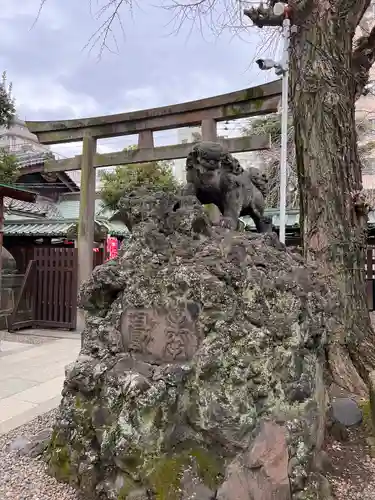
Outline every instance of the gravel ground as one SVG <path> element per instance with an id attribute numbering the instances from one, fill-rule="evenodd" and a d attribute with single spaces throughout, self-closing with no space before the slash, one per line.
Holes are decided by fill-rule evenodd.
<path id="1" fill-rule="evenodd" d="M 22 343 L 36 345 L 53 342 L 57 340 L 56 338 L 46 337 L 33 335 L 12 333 L 6 331 L 2 330 L 0 332 L 0 344 L 2 340 L 11 342 L 15 342 Z"/>
<path id="2" fill-rule="evenodd" d="M 17 500 L 86 500 L 68 485 L 59 483 L 47 474 L 45 464 L 42 460 L 21 456 L 14 452 L 9 451 L 9 444 L 18 437 L 32 437 L 40 431 L 53 426 L 56 409 L 36 418 L 31 422 L 0 437 L 0 500 L 10 499 Z M 360 428 L 349 433 L 349 440 L 343 443 L 328 439 L 325 448 L 332 461 L 332 469 L 328 475 L 332 488 L 335 500 L 375 500 L 375 458 L 370 457 L 364 430 Z M 40 344 L 54 342 L 55 338 L 23 334 L 9 333 L 5 331 L 0 331 L 0 341 L 4 340 L 29 344 Z M 375 314 L 372 318 L 375 324 Z"/>
<path id="3" fill-rule="evenodd" d="M 328 475 L 329 480 L 336 500 L 375 500 L 375 459 L 370 456 L 369 448 L 366 443 L 366 433 L 361 427 L 357 429 L 349 432 L 349 440 L 341 443 L 328 438 L 326 445 L 326 450 L 331 460 L 333 469 Z"/>
<path id="4" fill-rule="evenodd" d="M 9 451 L 9 444 L 19 436 L 32 437 L 40 431 L 53 425 L 56 409 L 37 418 L 31 422 L 0 437 L 0 500 L 54 500 L 87 500 L 67 485 L 59 483 L 47 474 L 45 465 L 42 460 L 19 456 L 16 452 Z M 362 429 L 350 432 L 349 440 L 343 443 L 332 440 L 328 440 L 325 448 L 331 459 L 332 469 L 328 476 L 333 490 L 335 500 L 375 500 L 375 459 L 370 458 L 368 448 L 366 444 L 366 436 Z"/>
<path id="5" fill-rule="evenodd" d="M 47 474 L 44 462 L 42 460 L 19 456 L 16 452 L 10 452 L 7 447 L 14 439 L 21 436 L 32 437 L 40 431 L 53 425 L 54 417 L 56 409 L 37 418 L 31 422 L 0 437 L 0 500 L 6 499 L 17 500 L 84 500 L 80 495 L 67 485 L 59 483 Z"/>

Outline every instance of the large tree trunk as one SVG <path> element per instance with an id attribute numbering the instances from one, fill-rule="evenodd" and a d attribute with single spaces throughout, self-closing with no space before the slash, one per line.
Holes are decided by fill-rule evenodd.
<path id="1" fill-rule="evenodd" d="M 352 42 L 356 24 L 338 5 L 332 7 L 333 2 L 319 2 L 315 4 L 306 17 L 295 20 L 298 27 L 291 37 L 291 100 L 294 120 L 296 153 L 301 205 L 300 223 L 306 260 L 317 260 L 324 268 L 328 279 L 335 280 L 342 302 L 342 324 L 339 330 L 333 333 L 327 354 L 331 375 L 337 384 L 353 392 L 362 394 L 366 392 L 365 382 L 369 371 L 375 368 L 375 336 L 371 326 L 365 291 L 365 268 L 367 215 L 356 194 L 361 190 L 361 167 L 358 155 L 355 124 L 355 99 L 356 87 L 353 82 L 352 53 Z"/>

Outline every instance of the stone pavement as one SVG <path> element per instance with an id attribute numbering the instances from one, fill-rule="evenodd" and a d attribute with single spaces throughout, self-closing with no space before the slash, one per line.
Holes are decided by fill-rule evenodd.
<path id="1" fill-rule="evenodd" d="M 51 410 L 59 405 L 61 397 L 61 391 L 63 386 L 65 366 L 75 360 L 80 350 L 80 335 L 64 332 L 51 332 L 46 334 L 42 334 L 49 338 L 42 343 L 34 344 L 4 340 L 0 341 L 0 435 L 28 422 L 37 416 Z M 55 338 L 61 336 L 67 338 Z"/>

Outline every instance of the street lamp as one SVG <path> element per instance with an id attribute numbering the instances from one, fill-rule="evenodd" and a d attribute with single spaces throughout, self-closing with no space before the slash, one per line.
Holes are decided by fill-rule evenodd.
<path id="1" fill-rule="evenodd" d="M 282 62 L 276 62 L 270 59 L 258 59 L 256 62 L 261 70 L 267 70 L 274 69 L 277 76 L 282 75 L 282 94 L 281 105 L 282 109 L 281 120 L 281 147 L 280 170 L 280 207 L 279 211 L 280 215 L 279 238 L 282 243 L 285 243 L 286 209 L 287 164 L 287 147 L 288 125 L 288 99 L 289 77 L 289 55 L 290 33 L 290 20 L 288 16 L 289 8 L 283 3 L 279 2 L 274 5 L 273 11 L 275 15 L 283 15 L 283 34 L 284 44 Z"/>

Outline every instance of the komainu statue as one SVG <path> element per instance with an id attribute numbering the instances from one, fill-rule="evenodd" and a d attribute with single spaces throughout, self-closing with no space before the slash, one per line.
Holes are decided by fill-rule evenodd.
<path id="1" fill-rule="evenodd" d="M 217 206 L 224 217 L 223 224 L 233 229 L 237 229 L 239 216 L 250 216 L 254 221 L 257 231 L 261 233 L 270 231 L 270 225 L 264 217 L 265 197 L 267 192 L 268 182 L 267 176 L 254 167 L 247 170 L 243 169 L 237 159 L 227 152 L 220 143 L 208 142 L 200 142 L 195 145 L 186 160 L 186 193 L 195 195 L 202 204 L 213 204 Z"/>

